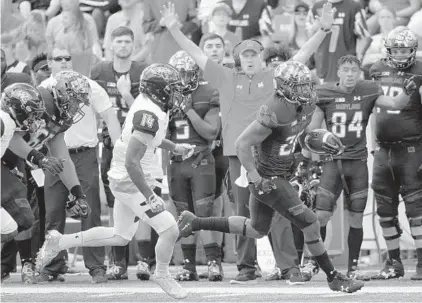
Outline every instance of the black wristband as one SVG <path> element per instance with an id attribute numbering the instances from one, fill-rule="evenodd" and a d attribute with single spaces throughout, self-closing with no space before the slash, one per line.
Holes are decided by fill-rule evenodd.
<path id="1" fill-rule="evenodd" d="M 332 30 L 329 28 L 327 29 L 322 27 L 319 29 L 326 33 L 330 32 Z"/>
<path id="2" fill-rule="evenodd" d="M 81 198 L 85 197 L 84 193 L 83 192 L 82 187 L 79 185 L 75 185 L 75 186 L 71 188 L 70 193 L 76 198 Z"/>
<path id="3" fill-rule="evenodd" d="M 42 153 L 34 149 L 32 149 L 28 155 L 27 158 L 28 161 L 35 165 L 39 166 L 40 161 L 46 156 Z"/>

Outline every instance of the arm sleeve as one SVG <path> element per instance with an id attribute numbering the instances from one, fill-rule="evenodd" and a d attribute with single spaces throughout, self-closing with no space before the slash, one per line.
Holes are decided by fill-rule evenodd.
<path id="1" fill-rule="evenodd" d="M 233 87 L 232 83 L 233 81 L 233 75 L 234 71 L 228 68 L 218 64 L 209 59 L 208 58 L 203 74 L 205 79 L 210 82 L 211 85 L 221 92 L 222 88 L 225 86 Z"/>
<path id="2" fill-rule="evenodd" d="M 152 112 L 145 110 L 140 110 L 136 112 L 135 113 L 133 119 L 133 130 L 148 134 L 155 136 L 159 128 L 158 119 L 158 117 Z"/>

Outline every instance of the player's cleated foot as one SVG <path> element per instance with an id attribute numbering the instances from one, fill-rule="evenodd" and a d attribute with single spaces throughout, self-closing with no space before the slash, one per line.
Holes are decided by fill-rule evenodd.
<path id="1" fill-rule="evenodd" d="M 137 270 L 136 275 L 139 280 L 148 281 L 150 278 L 150 274 L 149 267 L 147 263 L 142 261 L 138 261 L 137 264 Z"/>
<path id="2" fill-rule="evenodd" d="M 64 275 L 60 274 L 48 275 L 50 274 L 45 273 L 41 273 L 41 274 L 37 276 L 37 283 L 50 282 L 65 282 L 65 278 Z"/>
<path id="3" fill-rule="evenodd" d="M 272 272 L 268 274 L 265 278 L 266 281 L 271 281 L 280 280 L 281 278 L 281 272 L 279 267 L 277 265 Z"/>
<path id="4" fill-rule="evenodd" d="M 222 281 L 223 279 L 223 272 L 222 267 L 220 262 L 218 265 L 217 261 L 213 260 L 215 261 L 209 261 L 208 264 L 208 280 L 213 282 L 218 281 Z"/>
<path id="5" fill-rule="evenodd" d="M 105 275 L 108 280 L 128 280 L 128 275 L 127 270 L 120 266 L 118 266 L 115 264 L 114 264 L 109 268 L 108 268 Z"/>
<path id="6" fill-rule="evenodd" d="M 371 277 L 372 280 L 377 280 L 396 279 L 404 276 L 404 268 L 402 263 L 398 260 L 392 259 L 388 259 L 385 263 L 385 265 L 383 269 L 377 274 Z"/>
<path id="7" fill-rule="evenodd" d="M 311 260 L 309 260 L 304 266 L 300 267 L 301 274 L 304 281 L 306 282 L 311 280 L 313 276 L 315 276 L 319 271 L 319 267 L 316 262 L 317 261 Z"/>
<path id="8" fill-rule="evenodd" d="M 23 265 L 21 271 L 21 278 L 23 283 L 26 284 L 37 284 L 37 279 L 35 273 L 35 265 L 33 261 L 31 260 L 27 260 L 29 261 L 23 261 Z"/>
<path id="9" fill-rule="evenodd" d="M 411 280 L 422 280 L 422 262 L 419 262 L 416 267 L 416 272 L 412 277 L 411 275 Z"/>
<path id="10" fill-rule="evenodd" d="M 106 271 L 102 268 L 97 268 L 92 271 L 91 276 L 92 276 L 91 283 L 95 284 L 106 283 L 108 282 L 108 279 L 106 275 Z"/>
<path id="11" fill-rule="evenodd" d="M 51 263 L 52 260 L 58 255 L 61 250 L 58 245 L 61 238 L 62 234 L 55 230 L 50 230 L 45 237 L 45 240 L 43 245 L 37 254 L 36 267 L 35 267 L 37 272 L 41 272 L 44 267 Z"/>
<path id="12" fill-rule="evenodd" d="M 329 280 L 328 284 L 331 290 L 349 293 L 353 293 L 359 290 L 364 286 L 364 282 L 359 280 L 356 280 L 349 278 L 343 274 L 337 271 L 331 283 Z"/>
<path id="13" fill-rule="evenodd" d="M 286 280 L 287 284 L 292 285 L 303 285 L 305 281 L 304 280 L 300 272 L 298 271 L 296 271 L 291 273 L 289 278 Z"/>
<path id="14" fill-rule="evenodd" d="M 152 279 L 155 283 L 159 285 L 168 295 L 176 299 L 183 299 L 187 297 L 188 293 L 182 286 L 169 275 L 165 277 L 157 277 L 155 274 Z"/>
<path id="15" fill-rule="evenodd" d="M 193 234 L 193 232 L 191 224 L 193 220 L 197 218 L 198 217 L 191 212 L 187 211 L 183 211 L 179 217 L 177 224 L 178 224 L 179 231 L 179 235 L 178 240 L 182 238 L 184 238 L 188 237 Z"/>
<path id="16" fill-rule="evenodd" d="M 256 279 L 256 275 L 254 271 L 243 271 L 241 270 L 234 280 L 230 280 L 230 283 L 233 284 L 255 284 L 257 283 Z"/>
<path id="17" fill-rule="evenodd" d="M 176 274 L 175 279 L 178 281 L 198 281 L 198 275 L 196 271 L 193 271 L 183 268 L 181 271 Z"/>
<path id="18" fill-rule="evenodd" d="M 347 277 L 351 278 L 352 279 L 363 281 L 370 281 L 371 279 L 371 277 L 360 272 L 360 270 L 356 268 L 357 269 L 350 269 L 347 273 Z"/>

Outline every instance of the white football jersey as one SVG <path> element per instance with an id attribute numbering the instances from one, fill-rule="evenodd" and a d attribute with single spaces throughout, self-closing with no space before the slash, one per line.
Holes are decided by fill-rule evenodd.
<path id="1" fill-rule="evenodd" d="M 2 130 L 3 134 L 1 137 L 1 146 L 0 144 L 1 157 L 3 156 L 5 152 L 9 145 L 10 141 L 12 138 L 16 128 L 16 124 L 10 116 L 10 115 L 5 112 L 1 110 L 0 111 L 0 117 L 3 122 L 4 128 L 4 130 Z"/>
<path id="2" fill-rule="evenodd" d="M 134 122 L 142 125 L 142 131 L 153 134 L 153 139 L 148 144 L 147 149 L 141 161 L 141 165 L 147 181 L 149 185 L 153 186 L 156 182 L 155 178 L 159 178 L 162 171 L 161 165 L 156 151 L 157 147 L 161 144 L 166 135 L 169 119 L 167 114 L 158 106 L 141 93 L 135 100 L 130 109 L 126 117 L 121 136 L 117 141 L 113 150 L 113 157 L 108 176 L 114 180 L 132 183 L 125 167 L 125 162 L 128 145 L 132 135 L 133 130 L 139 128 L 139 125 L 134 125 Z"/>

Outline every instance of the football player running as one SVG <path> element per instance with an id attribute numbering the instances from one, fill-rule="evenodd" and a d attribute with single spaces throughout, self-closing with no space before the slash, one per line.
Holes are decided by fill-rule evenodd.
<path id="1" fill-rule="evenodd" d="M 96 227 L 75 234 L 63 235 L 54 230 L 50 231 L 37 259 L 37 266 L 43 269 L 62 250 L 72 247 L 125 246 L 134 236 L 141 221 L 156 230 L 159 236 L 155 249 L 157 263 L 154 277 L 154 281 L 168 294 L 174 298 L 181 299 L 187 297 L 187 293 L 169 274 L 169 264 L 172 256 L 174 245 L 179 235 L 178 228 L 173 215 L 165 209 L 165 202 L 152 191 L 156 185 L 156 181 L 149 172 L 151 165 L 157 165 L 152 152 L 146 153 L 146 150 L 154 150 L 159 147 L 166 149 L 186 157 L 190 156 L 193 152 L 193 146 L 185 144 L 177 144 L 165 139 L 168 123 L 169 112 L 174 103 L 178 102 L 182 97 L 180 92 L 182 87 L 178 71 L 170 65 L 164 64 L 153 64 L 144 70 L 141 76 L 140 87 L 141 94 L 136 98 L 127 115 L 121 136 L 115 145 L 113 152 L 113 159 L 109 173 L 110 187 L 115 198 L 114 213 L 114 227 Z"/>
<path id="2" fill-rule="evenodd" d="M 200 217 L 212 217 L 216 189 L 215 162 L 211 149 L 212 142 L 217 136 L 220 130 L 219 103 L 219 94 L 215 89 L 200 77 L 199 67 L 185 51 L 178 51 L 170 59 L 169 63 L 178 70 L 182 81 L 184 97 L 180 105 L 180 110 L 173 110 L 170 117 L 169 130 L 170 140 L 176 143 L 187 143 L 195 146 L 196 153 L 190 158 L 185 160 L 179 155 L 171 154 L 168 171 L 170 196 L 176 207 L 176 210 L 179 216 L 184 210 L 188 210 Z M 219 236 L 217 232 L 205 231 L 200 233 L 203 243 L 208 266 L 208 280 L 213 281 L 222 281 L 220 248 L 217 243 Z M 182 240 L 181 246 L 183 254 L 184 264 L 183 269 L 176 275 L 176 279 L 182 281 L 195 281 L 199 279 L 196 268 L 196 252 L 197 234 Z"/>
<path id="3" fill-rule="evenodd" d="M 422 103 L 422 62 L 416 60 L 416 51 L 418 47 L 417 39 L 411 31 L 403 27 L 398 27 L 389 33 L 385 41 L 385 46 L 387 50 L 387 57 L 375 63 L 370 70 L 371 77 L 381 84 L 384 94 L 388 96 L 395 96 L 403 91 L 403 84 L 410 78 L 414 78 L 417 88 L 410 96 L 410 101 L 404 109 L 395 111 L 376 108 L 375 131 L 375 139 L 378 145 L 375 149 L 372 184 L 377 204 L 377 212 L 388 251 L 388 258 L 383 269 L 373 279 L 390 279 L 404 276 L 404 269 L 400 257 L 400 247 L 399 242 L 402 231 L 398 221 L 399 194 L 403 199 L 412 237 L 415 241 L 418 262 L 416 268 L 416 273 L 410 279 L 415 280 L 422 280 Z"/>
<path id="4" fill-rule="evenodd" d="M 6 211 L 17 224 L 17 231 L 19 232 L 14 241 L 8 241 L 14 238 L 10 232 L 4 240 L 2 234 L 2 242 L 6 243 L 4 249 L 16 253 L 14 247 L 16 246 L 19 251 L 22 263 L 22 282 L 29 284 L 35 283 L 34 262 L 31 250 L 31 233 L 25 232 L 33 226 L 35 219 L 28 201 L 27 200 L 27 187 L 10 170 L 9 163 L 15 162 L 4 158 L 8 146 L 14 152 L 7 153 L 13 157 L 20 157 L 27 160 L 32 164 L 53 174 L 58 174 L 63 171 L 64 166 L 63 161 L 52 157 L 47 157 L 37 150 L 32 148 L 23 140 L 22 136 L 34 135 L 45 123 L 43 119 L 46 110 L 44 101 L 37 89 L 30 85 L 25 83 L 15 83 L 6 88 L 2 97 L 1 102 L 0 118 L 1 122 L 1 155 L 2 159 L 1 168 L 1 199 L 2 211 Z M 5 263 L 2 269 L 1 280 L 7 279 L 10 276 Z M 2 217 L 2 229 L 4 224 L 9 225 Z M 12 221 L 8 222 L 13 225 Z"/>
<path id="5" fill-rule="evenodd" d="M 405 80 L 401 86 L 402 93 L 394 97 L 384 96 L 381 86 L 377 82 L 361 80 L 361 63 L 354 55 L 346 55 L 339 59 L 337 65 L 338 83 L 327 83 L 318 87 L 317 92 L 319 100 L 311 122 L 307 128 L 309 130 L 320 128 L 324 119 L 328 129 L 341 140 L 346 149 L 340 156 L 326 157 L 316 199 L 316 213 L 321 226 L 321 236 L 323 241 L 325 240 L 327 224 L 335 210 L 336 202 L 343 190 L 345 194 L 345 203 L 348 210 L 350 227 L 348 237 L 349 256 L 347 273 L 349 277 L 367 281 L 371 277 L 360 274 L 357 267 L 361 245 L 363 240 L 363 214 L 366 206 L 368 195 L 368 180 L 366 136 L 366 129 L 369 117 L 373 110 L 374 106 L 392 110 L 402 110 L 407 104 L 416 86 L 412 79 Z M 309 162 L 310 153 L 306 150 L 301 151 L 305 157 L 305 168 Z"/>
<path id="6" fill-rule="evenodd" d="M 304 64 L 294 61 L 289 61 L 279 65 L 274 72 L 274 95 L 260 109 L 257 117 L 240 136 L 235 143 L 238 156 L 247 173 L 251 197 L 249 204 L 251 219 L 239 216 L 234 216 L 227 218 L 216 217 L 206 218 L 200 218 L 187 211 L 183 212 L 178 221 L 180 236 L 189 236 L 193 231 L 202 230 L 216 230 L 227 233 L 231 233 L 253 238 L 260 238 L 268 234 L 272 218 L 275 211 L 284 216 L 302 229 L 308 248 L 326 274 L 329 286 L 333 291 L 354 292 L 364 287 L 364 283 L 347 277 L 335 269 L 320 239 L 319 224 L 316 214 L 302 203 L 296 191 L 289 181 L 293 174 L 295 158 L 293 154 L 296 142 L 310 121 L 315 108 L 316 96 L 313 79 L 310 71 Z M 331 152 L 336 153 L 340 152 L 341 145 L 333 144 Z M 252 154 L 252 147 L 254 147 L 255 160 Z M 330 138 L 336 138 L 331 134 L 327 133 Z M 323 145 L 324 151 L 327 146 Z"/>

